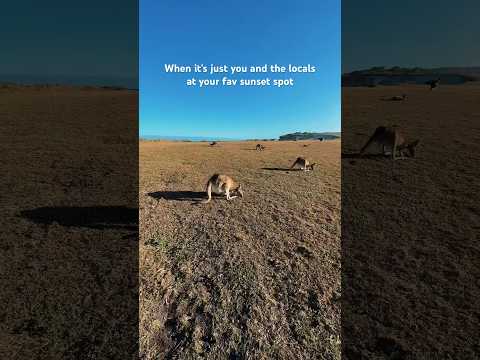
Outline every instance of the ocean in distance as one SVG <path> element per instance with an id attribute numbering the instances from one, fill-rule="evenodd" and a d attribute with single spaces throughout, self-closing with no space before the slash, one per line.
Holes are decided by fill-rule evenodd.
<path id="1" fill-rule="evenodd" d="M 240 141 L 244 139 L 215 137 L 195 136 L 174 136 L 152 135 L 140 135 L 140 139 L 147 140 L 157 140 L 180 141 L 190 141 L 194 142 L 207 141 Z"/>
<path id="2" fill-rule="evenodd" d="M 0 84 L 9 83 L 21 85 L 33 85 L 48 84 L 55 85 L 53 84 L 75 86 L 109 86 L 126 88 L 127 89 L 138 90 L 138 78 L 118 77 L 86 76 L 54 75 L 36 75 L 14 74 L 0 74 Z"/>

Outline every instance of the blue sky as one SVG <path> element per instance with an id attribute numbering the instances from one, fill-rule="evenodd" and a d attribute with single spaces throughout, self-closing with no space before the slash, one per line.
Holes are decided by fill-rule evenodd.
<path id="1" fill-rule="evenodd" d="M 480 66 L 480 46 L 477 45 L 480 32 L 480 2 L 476 0 L 463 0 L 459 1 L 443 0 L 404 0 L 400 1 L 358 0 L 342 0 L 342 72 L 364 69 L 374 66 L 431 67 Z"/>
<path id="2" fill-rule="evenodd" d="M 0 80 L 4 77 L 12 81 L 18 81 L 24 79 L 33 79 L 43 82 L 79 79 L 86 79 L 87 84 L 93 78 L 107 79 L 113 83 L 123 83 L 124 79 L 132 79 L 128 82 L 136 84 L 138 76 L 138 10 L 136 1 L 124 1 L 120 7 L 118 0 L 88 0 L 76 1 L 54 0 L 45 1 L 29 0 L 16 0 L 3 2 L 0 14 Z"/>
<path id="3" fill-rule="evenodd" d="M 340 131 L 340 32 L 340 0 L 304 1 L 280 1 L 276 0 L 235 2 L 231 1 L 220 2 L 216 1 L 140 0 L 140 135 L 225 137 L 232 138 L 275 138 L 282 134 L 297 131 Z M 311 64 L 317 68 L 317 72 L 312 74 L 295 74 L 295 86 L 282 88 L 223 87 L 211 88 L 186 87 L 184 81 L 195 74 L 168 74 L 164 72 L 164 63 L 190 64 L 260 65 L 269 64 L 289 65 Z M 256 74 L 258 78 L 274 78 L 273 74 Z M 285 78 L 289 74 L 281 74 L 274 77 Z M 242 78 L 238 76 L 226 75 L 230 78 Z"/>

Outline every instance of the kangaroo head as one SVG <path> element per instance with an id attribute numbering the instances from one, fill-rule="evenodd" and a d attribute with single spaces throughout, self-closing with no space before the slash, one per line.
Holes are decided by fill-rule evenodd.
<path id="1" fill-rule="evenodd" d="M 236 191 L 240 197 L 243 197 L 244 195 L 243 190 L 241 185 L 239 185 L 237 189 L 236 190 Z"/>

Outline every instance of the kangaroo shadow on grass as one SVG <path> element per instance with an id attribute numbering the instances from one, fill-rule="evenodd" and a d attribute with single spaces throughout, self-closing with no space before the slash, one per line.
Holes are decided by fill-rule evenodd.
<path id="1" fill-rule="evenodd" d="M 206 199 L 206 192 L 184 191 L 158 191 L 154 192 L 148 193 L 148 195 L 156 199 L 162 199 L 174 201 L 200 201 Z M 213 193 L 212 196 L 216 196 Z"/>
<path id="2" fill-rule="evenodd" d="M 138 208 L 132 208 L 121 206 L 101 206 L 83 207 L 53 206 L 51 207 L 43 207 L 27 210 L 22 210 L 19 215 L 24 218 L 37 224 L 46 226 L 55 223 L 67 227 L 82 227 L 101 230 L 110 229 L 115 229 L 138 232 Z"/>
<path id="3" fill-rule="evenodd" d="M 341 156 L 342 159 L 380 159 L 391 158 L 391 155 L 379 154 L 367 154 L 361 155 L 358 153 L 347 153 L 349 154 L 342 153 Z"/>
<path id="4" fill-rule="evenodd" d="M 270 167 L 263 167 L 262 170 L 277 171 L 287 171 L 285 172 L 294 171 L 303 171 L 302 169 L 298 168 L 291 169 L 289 168 Z"/>

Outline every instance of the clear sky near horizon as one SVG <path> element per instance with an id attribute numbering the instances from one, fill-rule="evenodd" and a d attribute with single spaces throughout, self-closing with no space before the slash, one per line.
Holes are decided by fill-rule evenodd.
<path id="1" fill-rule="evenodd" d="M 283 134 L 298 131 L 340 131 L 341 124 L 340 101 L 340 45 L 341 29 L 339 0 L 302 0 L 293 2 L 284 0 L 248 1 L 240 2 L 153 0 L 140 0 L 140 135 L 179 136 L 199 136 L 233 138 L 275 138 Z M 165 73 L 163 65 L 170 63 L 189 65 L 197 64 L 256 65 L 270 64 L 289 65 L 311 64 L 317 68 L 316 73 L 275 75 L 262 73 L 256 74 L 255 78 L 295 78 L 295 86 L 278 88 L 270 87 L 225 87 L 209 88 L 187 87 L 183 82 L 196 74 L 179 74 Z M 252 77 L 226 74 L 230 78 Z"/>
<path id="2" fill-rule="evenodd" d="M 93 80 L 106 84 L 122 85 L 125 79 L 136 87 L 138 75 L 138 9 L 136 1 L 124 1 L 120 7 L 118 0 L 88 0 L 76 1 L 54 0 L 43 1 L 29 0 L 3 1 L 0 13 L 0 79 L 15 82 L 24 81 L 70 83 L 72 79 L 88 84 Z"/>
<path id="3" fill-rule="evenodd" d="M 480 2 L 476 0 L 462 0 L 458 1 L 444 0 L 404 0 L 400 1 L 356 0 L 342 0 L 342 72 L 366 69 L 375 66 L 391 66 L 432 68 L 439 67 L 463 67 L 480 66 L 480 46 L 477 46 L 480 29 Z"/>

